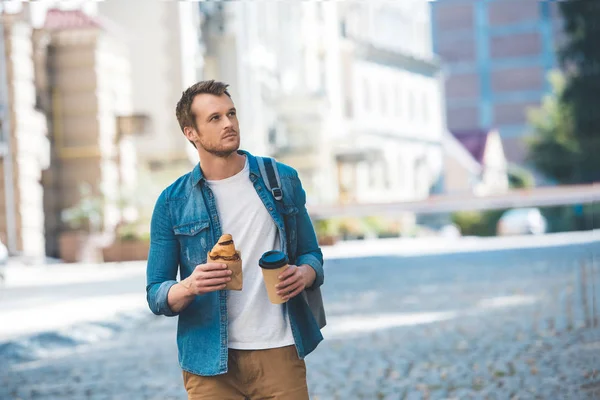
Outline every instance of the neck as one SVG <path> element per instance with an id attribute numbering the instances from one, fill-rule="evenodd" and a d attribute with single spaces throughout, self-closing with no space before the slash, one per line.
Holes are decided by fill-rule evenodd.
<path id="1" fill-rule="evenodd" d="M 219 157 L 207 152 L 203 150 L 198 150 L 202 172 L 204 176 L 207 180 L 220 180 L 228 178 L 237 174 L 244 168 L 246 160 L 246 156 L 242 154 L 237 153 L 237 151 L 232 153 L 228 156 L 224 157 Z"/>

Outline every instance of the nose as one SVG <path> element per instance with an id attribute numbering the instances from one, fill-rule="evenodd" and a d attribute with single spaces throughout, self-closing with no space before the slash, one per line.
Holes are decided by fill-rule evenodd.
<path id="1" fill-rule="evenodd" d="M 227 128 L 231 127 L 233 125 L 231 120 L 228 116 L 224 116 L 224 120 L 223 118 L 224 123 L 224 127 Z"/>

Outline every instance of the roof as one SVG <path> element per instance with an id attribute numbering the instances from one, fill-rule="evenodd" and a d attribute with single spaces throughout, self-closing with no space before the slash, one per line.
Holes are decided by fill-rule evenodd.
<path id="1" fill-rule="evenodd" d="M 47 13 L 44 28 L 51 30 L 66 30 L 71 29 L 92 28 L 94 29 L 103 27 L 102 23 L 97 19 L 86 14 L 80 10 L 70 10 L 50 9 Z"/>
<path id="2" fill-rule="evenodd" d="M 470 131 L 456 131 L 452 132 L 453 135 L 478 162 L 482 164 L 488 138 L 489 136 L 489 131 L 481 130 L 474 130 Z"/>
<path id="3" fill-rule="evenodd" d="M 445 154 L 453 158 L 462 165 L 470 171 L 475 174 L 480 174 L 482 166 L 464 146 L 460 142 L 455 136 L 448 131 L 445 131 L 443 135 L 443 141 Z"/>

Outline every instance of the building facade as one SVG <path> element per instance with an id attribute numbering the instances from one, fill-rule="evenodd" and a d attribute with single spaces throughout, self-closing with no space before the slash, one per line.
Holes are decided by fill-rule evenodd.
<path id="1" fill-rule="evenodd" d="M 199 10 L 195 3 L 134 0 L 123 1 L 115 0 L 106 0 L 97 4 L 98 17 L 105 17 L 121 27 L 123 40 L 128 49 L 128 56 L 132 71 L 131 80 L 132 107 L 134 114 L 148 116 L 149 123 L 143 134 L 136 139 L 138 158 L 141 168 L 148 166 L 153 169 L 160 169 L 165 165 L 182 162 L 188 166 L 197 161 L 197 154 L 181 132 L 175 114 L 175 107 L 183 91 L 198 80 L 198 73 L 201 66 L 199 31 L 200 27 Z"/>
<path id="2" fill-rule="evenodd" d="M 486 132 L 493 128 L 499 130 L 509 162 L 521 163 L 525 161 L 526 147 L 523 138 L 528 134 L 527 109 L 539 105 L 543 96 L 551 90 L 547 77 L 548 72 L 557 67 L 556 49 L 560 43 L 562 33 L 558 2 L 531 0 L 439 0 L 431 3 L 434 51 L 442 58 L 446 80 L 445 90 L 448 126 L 451 131 L 478 130 Z"/>
<path id="3" fill-rule="evenodd" d="M 399 201 L 424 198 L 440 184 L 442 165 L 442 134 L 445 130 L 439 67 L 432 50 L 429 7 L 426 0 L 394 3 L 336 2 L 265 3 L 259 2 L 234 2 L 200 3 L 203 19 L 202 39 L 205 44 L 203 77 L 224 80 L 232 85 L 232 94 L 238 107 L 242 133 L 242 145 L 260 154 L 270 154 L 298 169 L 310 202 L 318 203 Z M 397 40 L 399 31 L 407 40 Z"/>
<path id="4" fill-rule="evenodd" d="M 0 27 L 3 31 L 1 37 L 0 49 L 4 51 L 0 56 L 0 79 L 5 80 L 0 87 L 0 107 L 4 108 L 0 122 L 2 137 L 2 143 L 6 146 L 0 164 L 0 234 L 2 242 L 8 246 L 11 253 L 18 254 L 30 259 L 39 259 L 45 256 L 43 188 L 41 182 L 42 172 L 49 167 L 49 145 L 45 115 L 38 108 L 35 85 L 34 62 L 35 55 L 32 39 L 33 29 L 22 13 L 0 14 Z"/>
<path id="5" fill-rule="evenodd" d="M 119 37 L 118 33 L 102 22 L 78 10 L 50 9 L 43 27 L 35 32 L 34 41 L 37 54 L 37 85 L 41 108 L 45 110 L 50 122 L 49 136 L 51 141 L 51 164 L 43 175 L 45 217 L 45 230 L 47 241 L 47 255 L 60 256 L 60 238 L 75 229 L 106 232 L 112 232 L 122 219 L 123 208 L 121 204 L 124 191 L 133 186 L 136 178 L 136 154 L 132 137 L 123 131 L 120 121 L 132 114 L 130 68 L 127 48 Z M 71 221 L 84 224 L 77 227 L 65 220 L 65 210 L 75 209 L 83 221 Z M 81 192 L 84 185 L 89 193 Z"/>

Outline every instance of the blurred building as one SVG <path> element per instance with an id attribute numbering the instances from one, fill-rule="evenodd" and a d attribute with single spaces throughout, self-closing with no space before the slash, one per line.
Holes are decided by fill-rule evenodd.
<path id="1" fill-rule="evenodd" d="M 199 2 L 198 6 L 201 13 L 201 32 L 198 38 L 202 43 L 202 54 L 203 60 L 202 79 L 215 79 L 228 83 L 230 92 L 236 105 L 240 122 L 242 146 L 255 154 L 268 154 L 269 131 L 273 132 L 277 123 L 276 107 L 280 96 L 279 65 L 285 55 L 280 53 L 295 45 L 296 41 L 290 41 L 284 46 L 284 39 L 278 36 L 284 31 L 283 24 L 292 22 L 290 17 L 286 18 L 280 12 L 299 8 L 297 4 L 274 2 Z"/>
<path id="2" fill-rule="evenodd" d="M 175 2 L 136 0 L 108 0 L 97 3 L 99 16 L 108 18 L 126 29 L 121 37 L 128 48 L 131 68 L 132 108 L 134 113 L 150 117 L 144 133 L 137 138 L 136 143 L 140 168 L 148 167 L 153 171 L 179 164 L 191 169 L 191 164 L 197 162 L 198 156 L 194 148 L 185 138 L 179 127 L 175 114 L 175 107 L 185 89 L 198 81 L 202 59 L 200 55 L 200 35 L 199 9 L 194 2 Z"/>
<path id="3" fill-rule="evenodd" d="M 203 77 L 224 80 L 232 85 L 232 93 L 240 114 L 243 146 L 260 154 L 270 154 L 298 169 L 310 201 L 316 203 L 359 202 L 379 202 L 422 199 L 441 187 L 442 154 L 441 141 L 445 130 L 439 68 L 432 50 L 429 6 L 425 0 L 401 2 L 370 3 L 366 2 L 202 2 L 203 26 L 202 39 L 205 44 Z"/>
<path id="4" fill-rule="evenodd" d="M 501 138 L 498 132 L 494 130 L 489 132 L 473 131 L 464 131 L 445 134 L 444 141 L 445 154 L 444 165 L 444 177 L 445 191 L 450 194 L 473 194 L 481 196 L 504 193 L 509 189 L 509 184 L 507 168 L 507 162 L 504 152 Z"/>
<path id="5" fill-rule="evenodd" d="M 0 165 L 0 236 L 11 252 L 34 258 L 39 258 L 45 255 L 43 192 L 41 182 L 42 171 L 49 167 L 49 144 L 47 136 L 46 118 L 38 109 L 34 79 L 34 54 L 32 42 L 32 28 L 23 14 L 2 14 L 0 16 L 0 28 L 4 39 L 0 44 L 0 79 L 5 81 L 0 83 L 0 109 L 3 109 L 0 125 L 2 136 L 3 153 Z"/>
<path id="6" fill-rule="evenodd" d="M 556 49 L 561 40 L 561 21 L 558 8 L 558 2 L 533 0 L 496 0 L 490 1 L 468 0 L 438 0 L 431 3 L 434 45 L 435 52 L 440 55 L 445 65 L 444 69 L 447 77 L 445 89 L 448 124 L 450 130 L 479 130 L 485 133 L 495 127 L 500 133 L 509 162 L 522 163 L 527 152 L 523 137 L 527 135 L 527 108 L 539 105 L 543 96 L 551 90 L 547 77 L 548 72 L 557 66 Z"/>
<path id="7" fill-rule="evenodd" d="M 132 114 L 131 93 L 131 69 L 128 56 L 128 50 L 120 38 L 120 31 L 107 22 L 103 22 L 78 10 L 68 10 L 50 9 L 48 13 L 43 28 L 36 31 L 34 38 L 39 106 L 46 111 L 50 122 L 51 156 L 50 168 L 43 175 L 47 254 L 55 256 L 59 254 L 59 238 L 66 235 L 76 227 L 67 225 L 62 217 L 65 210 L 75 207 L 82 219 L 90 219 L 94 212 L 100 214 L 100 221 L 86 220 L 79 228 L 90 229 L 90 225 L 98 224 L 98 229 L 111 232 L 122 219 L 122 196 L 124 188 L 133 186 L 136 176 L 136 165 L 135 149 L 132 139 L 123 123 Z M 81 186 L 89 185 L 90 193 L 82 197 Z M 98 210 L 90 209 L 96 203 Z"/>

